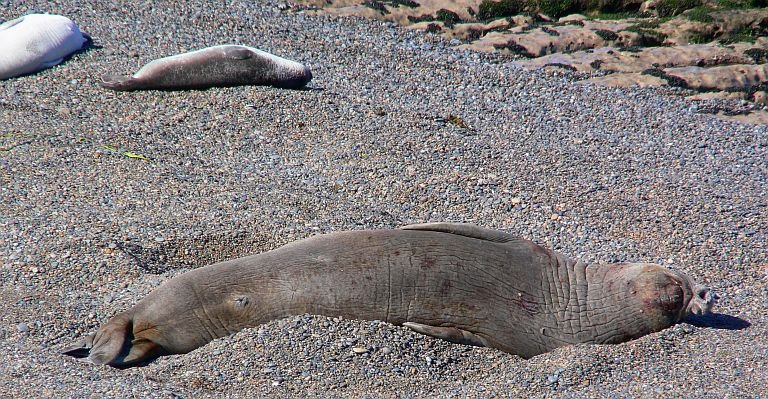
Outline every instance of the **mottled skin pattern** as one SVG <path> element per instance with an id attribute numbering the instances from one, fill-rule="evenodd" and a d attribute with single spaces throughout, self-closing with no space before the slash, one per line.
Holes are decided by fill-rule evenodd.
<path id="1" fill-rule="evenodd" d="M 697 285 L 686 276 L 652 264 L 587 265 L 512 235 L 465 224 L 438 223 L 407 226 L 398 230 L 349 231 L 311 237 L 265 253 L 227 261 L 190 271 L 168 281 L 130 309 L 114 317 L 92 337 L 65 353 L 88 358 L 95 363 L 123 367 L 142 365 L 162 355 L 187 353 L 217 338 L 282 317 L 307 313 L 358 319 L 382 320 L 454 342 L 491 347 L 528 358 L 571 343 L 620 343 L 666 328 L 692 313 L 708 313 L 716 297 L 709 289 Z"/>
<path id="2" fill-rule="evenodd" d="M 165 90 L 204 89 L 212 87 L 222 87 L 246 85 L 269 85 L 277 87 L 297 89 L 306 85 L 312 78 L 309 68 L 297 63 L 250 47 L 233 45 L 222 45 L 159 59 L 148 63 L 132 76 L 104 75 L 101 86 L 111 89 L 121 91 L 158 89 Z"/>

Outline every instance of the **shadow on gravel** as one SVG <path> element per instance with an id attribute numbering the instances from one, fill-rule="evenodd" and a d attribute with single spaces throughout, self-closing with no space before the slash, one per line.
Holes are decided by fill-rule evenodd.
<path id="1" fill-rule="evenodd" d="M 699 316 L 693 315 L 686 318 L 685 322 L 697 327 L 706 327 L 719 329 L 736 330 L 740 330 L 745 329 L 751 326 L 751 323 L 738 317 L 723 314 L 711 313 L 713 314 Z"/>
<path id="2" fill-rule="evenodd" d="M 161 274 L 171 270 L 186 268 L 195 268 L 216 263 L 222 261 L 267 251 L 275 247 L 271 234 L 236 231 L 216 234 L 210 234 L 187 238 L 166 240 L 156 245 L 142 245 L 135 243 L 119 241 L 114 243 L 114 248 L 122 252 L 134 261 L 135 265 L 146 273 L 155 274 Z"/>

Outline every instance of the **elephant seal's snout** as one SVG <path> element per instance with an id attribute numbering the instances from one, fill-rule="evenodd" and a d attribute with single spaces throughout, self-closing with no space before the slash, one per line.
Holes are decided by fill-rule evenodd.
<path id="1" fill-rule="evenodd" d="M 693 296 L 688 305 L 687 309 L 687 315 L 703 315 L 711 313 L 711 310 L 719 298 L 719 297 L 711 288 L 700 285 L 696 285 L 694 288 Z"/>

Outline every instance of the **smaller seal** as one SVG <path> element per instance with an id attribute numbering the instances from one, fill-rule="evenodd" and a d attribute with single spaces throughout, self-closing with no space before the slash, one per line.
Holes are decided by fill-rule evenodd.
<path id="1" fill-rule="evenodd" d="M 297 62 L 285 59 L 251 47 L 236 45 L 220 45 L 158 59 L 147 64 L 132 76 L 104 75 L 101 83 L 103 87 L 119 91 L 148 90 L 168 90 L 205 89 L 213 87 L 226 87 L 246 85 L 267 85 L 282 88 L 298 89 L 303 87 L 313 78 L 309 68 Z"/>
<path id="2" fill-rule="evenodd" d="M 38 14 L 30 14 L 13 20 L 0 24 L 0 79 L 6 79 L 36 72 L 60 63 L 67 57 L 84 47 L 91 40 L 89 36 L 81 32 L 76 24 L 68 18 L 60 15 Z"/>

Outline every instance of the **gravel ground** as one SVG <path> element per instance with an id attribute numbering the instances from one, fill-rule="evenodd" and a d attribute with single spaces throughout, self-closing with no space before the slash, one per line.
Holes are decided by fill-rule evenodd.
<path id="1" fill-rule="evenodd" d="M 501 56 L 455 51 L 439 39 L 374 21 L 309 16 L 278 3 L 148 2 L 0 1 L 0 18 L 9 19 L 34 10 L 68 15 L 94 37 L 97 46 L 59 66 L 38 74 L 0 83 L 0 397 L 534 397 L 768 398 L 768 260 L 768 133 L 765 126 L 741 125 L 698 113 L 695 104 L 653 92 L 577 86 L 566 75 L 518 70 Z M 685 323 L 622 345 L 566 347 L 528 360 L 489 349 L 453 345 L 380 322 L 343 320 L 307 315 L 273 322 L 214 342 L 187 355 L 164 358 L 144 368 L 121 370 L 95 366 L 58 354 L 66 346 L 138 300 L 163 281 L 190 268 L 241 255 L 263 251 L 318 232 L 391 227 L 421 221 L 464 221 L 509 231 L 589 262 L 650 261 L 683 271 L 720 292 L 719 315 Z M 223 43 L 247 44 L 312 66 L 315 78 L 304 91 L 246 87 L 184 92 L 115 93 L 96 85 L 102 73 L 130 72 L 157 57 Z M 127 157 L 123 151 L 144 155 L 149 160 Z"/>

